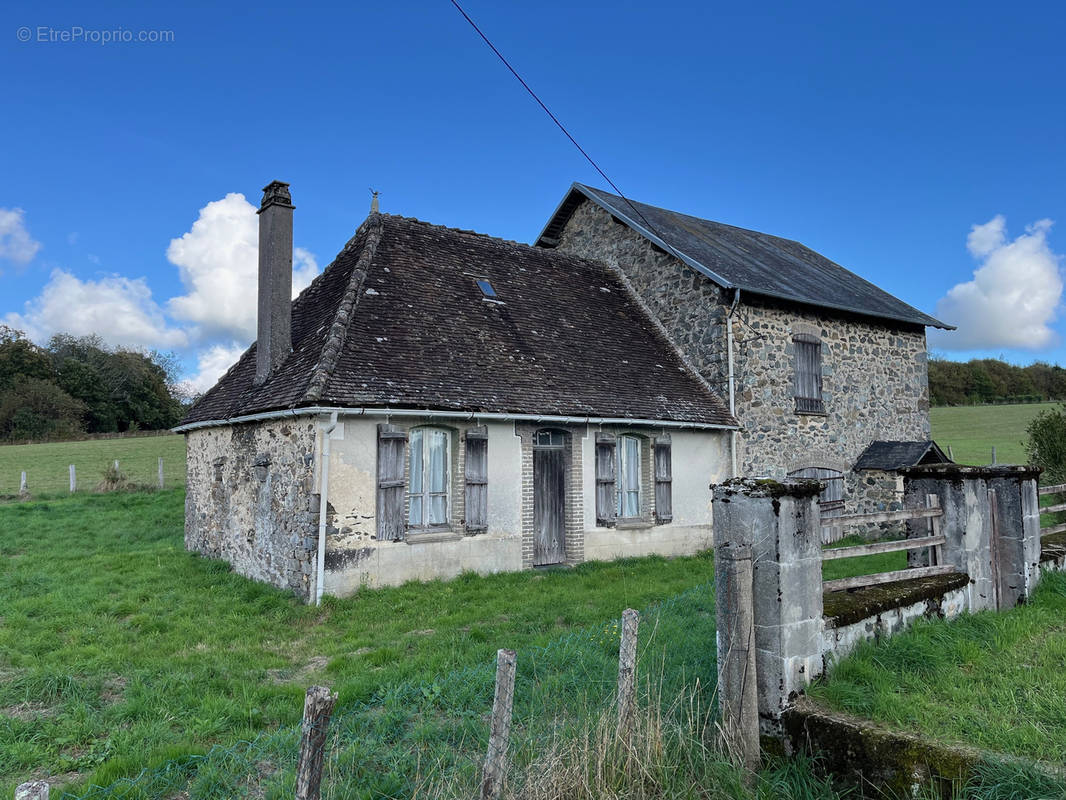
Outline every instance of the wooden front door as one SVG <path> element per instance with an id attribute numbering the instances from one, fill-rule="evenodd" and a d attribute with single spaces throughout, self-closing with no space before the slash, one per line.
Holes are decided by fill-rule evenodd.
<path id="1" fill-rule="evenodd" d="M 563 563 L 565 559 L 564 533 L 565 525 L 565 433 L 561 431 L 546 430 L 537 432 L 534 437 L 533 457 L 534 509 L 534 547 L 533 562 L 535 566 Z"/>

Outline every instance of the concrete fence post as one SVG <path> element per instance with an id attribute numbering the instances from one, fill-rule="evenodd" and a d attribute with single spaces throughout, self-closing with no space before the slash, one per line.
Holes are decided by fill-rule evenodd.
<path id="1" fill-rule="evenodd" d="M 28 492 L 27 479 L 27 475 L 26 471 L 21 471 L 20 480 L 19 495 L 26 495 Z"/>
<path id="2" fill-rule="evenodd" d="M 45 781 L 34 781 L 21 784 L 16 788 L 14 796 L 15 800 L 48 800 L 50 791 L 49 783 Z"/>
<path id="3" fill-rule="evenodd" d="M 805 480 L 786 483 L 741 477 L 713 487 L 713 510 L 716 546 L 750 545 L 752 558 L 752 594 L 758 707 L 762 732 L 780 736 L 782 714 L 811 680 L 822 672 L 822 633 L 823 623 L 821 535 L 817 497 L 821 490 L 821 482 Z"/>
<path id="4" fill-rule="evenodd" d="M 723 541 L 715 544 L 716 633 L 718 660 L 718 697 L 724 748 L 734 765 L 752 775 L 757 770 L 760 762 L 759 724 L 753 603 L 752 545 Z"/>
<path id="5" fill-rule="evenodd" d="M 76 468 L 74 464 L 70 464 L 69 467 L 69 492 L 73 494 L 76 492 L 77 483 L 76 478 Z"/>
<path id="6" fill-rule="evenodd" d="M 159 456 L 158 461 L 158 476 L 157 474 L 158 482 L 158 487 L 161 491 L 164 487 L 164 469 L 163 458 Z"/>
<path id="7" fill-rule="evenodd" d="M 938 531 L 946 538 L 943 548 L 943 562 L 968 575 L 967 604 L 970 611 L 1011 608 L 1029 598 L 1039 578 L 1040 546 L 1040 527 L 1037 483 L 1041 469 L 1035 467 L 1005 465 L 973 467 L 948 464 L 911 467 L 903 470 L 905 506 L 910 507 L 925 505 L 927 495 L 936 495 L 943 512 Z M 924 519 L 906 523 L 911 538 L 929 535 Z M 910 565 L 923 565 L 928 554 L 920 550 L 908 553 Z"/>

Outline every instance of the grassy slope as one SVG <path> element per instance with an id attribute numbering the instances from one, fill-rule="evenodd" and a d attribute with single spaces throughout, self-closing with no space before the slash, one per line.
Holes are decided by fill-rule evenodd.
<path id="1" fill-rule="evenodd" d="M 887 641 L 863 644 L 853 655 L 836 666 L 827 681 L 817 684 L 810 692 L 838 708 L 932 736 L 1011 754 L 1063 763 L 1066 746 L 1066 573 L 1047 573 L 1031 603 L 1003 614 L 985 612 L 951 621 L 924 621 Z"/>
<path id="2" fill-rule="evenodd" d="M 712 579 L 714 566 L 708 557 L 588 564 L 566 571 L 516 573 L 481 579 L 475 577 L 361 593 L 350 600 L 330 600 L 320 609 L 303 606 L 290 596 L 230 573 L 225 563 L 197 558 L 182 550 L 182 491 L 85 497 L 0 506 L 0 768 L 0 780 L 11 780 L 40 769 L 55 775 L 67 770 L 88 771 L 111 758 L 135 768 L 164 747 L 172 752 L 194 751 L 211 742 L 232 740 L 299 719 L 303 690 L 316 679 L 327 680 L 340 694 L 340 705 L 366 700 L 385 687 L 405 681 L 423 682 L 475 664 L 491 664 L 498 646 L 522 647 L 546 642 L 579 626 L 602 625 L 628 606 L 640 608 Z"/>
<path id="3" fill-rule="evenodd" d="M 991 447 L 996 446 L 998 463 L 1017 464 L 1027 462 L 1024 447 L 1026 425 L 1042 410 L 1057 407 L 1057 403 L 985 406 L 935 407 L 930 410 L 932 437 L 945 451 L 951 445 L 956 462 L 967 464 L 987 464 L 991 462 Z"/>
<path id="4" fill-rule="evenodd" d="M 27 471 L 28 488 L 33 493 L 69 492 L 69 464 L 76 464 L 79 489 L 91 489 L 100 481 L 103 473 L 117 458 L 120 462 L 120 469 L 133 481 L 155 485 L 157 478 L 157 458 L 164 458 L 164 478 L 166 487 L 185 486 L 185 449 L 183 436 L 173 435 L 26 445 L 0 445 L 0 495 L 11 495 L 18 491 L 21 471 Z"/>

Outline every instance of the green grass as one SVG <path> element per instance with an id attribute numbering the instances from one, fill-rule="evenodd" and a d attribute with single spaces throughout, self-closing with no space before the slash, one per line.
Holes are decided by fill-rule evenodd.
<path id="1" fill-rule="evenodd" d="M 518 573 L 365 591 L 345 600 L 328 599 L 322 608 L 306 607 L 289 595 L 230 573 L 226 564 L 185 553 L 182 542 L 182 491 L 94 495 L 0 506 L 0 781 L 14 782 L 31 773 L 59 774 L 70 771 L 113 778 L 166 755 L 202 752 L 210 743 L 230 742 L 299 721 L 305 687 L 316 681 L 327 681 L 340 695 L 340 707 L 371 702 L 394 687 L 432 687 L 439 677 L 475 667 L 490 670 L 475 705 L 468 695 L 458 705 L 477 720 L 491 706 L 491 667 L 497 647 L 536 647 L 589 627 L 605 641 L 593 662 L 576 662 L 584 669 L 600 669 L 617 657 L 617 638 L 604 624 L 628 606 L 640 608 L 703 584 L 704 599 L 694 604 L 682 628 L 703 631 L 696 676 L 713 684 L 713 609 L 708 612 L 713 563 L 708 556 L 667 560 L 656 558 L 586 565 L 563 571 Z M 563 702 L 575 699 L 574 686 L 564 681 L 553 694 Z"/>
<path id="2" fill-rule="evenodd" d="M 956 463 L 981 465 L 991 463 L 991 450 L 994 445 L 997 449 L 997 462 L 1003 464 L 1026 464 L 1026 456 L 1024 447 L 1026 426 L 1042 410 L 1057 407 L 1058 403 L 943 407 L 935 407 L 930 410 L 930 417 L 932 437 L 945 451 L 951 446 Z"/>
<path id="3" fill-rule="evenodd" d="M 79 491 L 90 490 L 99 483 L 105 470 L 117 459 L 120 463 L 120 470 L 135 482 L 156 485 L 158 458 L 164 458 L 164 479 L 166 488 L 185 486 L 185 453 L 184 436 L 168 435 L 23 445 L 0 445 L 0 495 L 12 495 L 18 492 L 21 472 L 26 471 L 29 491 L 33 494 L 69 492 L 69 464 L 75 464 Z"/>
<path id="4" fill-rule="evenodd" d="M 833 668 L 827 680 L 815 684 L 810 693 L 833 707 L 940 739 L 959 742 L 1003 753 L 1062 764 L 1066 750 L 1066 573 L 1046 573 L 1030 603 L 1005 613 L 982 612 L 950 621 L 921 621 L 907 631 L 879 643 L 867 642 Z"/>

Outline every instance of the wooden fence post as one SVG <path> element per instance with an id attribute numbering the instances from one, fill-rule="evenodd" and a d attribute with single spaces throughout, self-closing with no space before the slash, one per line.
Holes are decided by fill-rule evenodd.
<path id="1" fill-rule="evenodd" d="M 48 782 L 44 781 L 34 781 L 21 784 L 16 788 L 14 796 L 15 800 L 48 800 L 50 788 Z"/>
<path id="2" fill-rule="evenodd" d="M 164 473 L 163 458 L 159 456 L 158 461 L 158 487 L 161 491 L 164 487 Z"/>
<path id="3" fill-rule="evenodd" d="M 301 727 L 302 735 L 298 759 L 295 798 L 299 800 L 319 800 L 326 739 L 331 715 L 338 696 L 323 686 L 312 686 L 307 690 Z"/>
<path id="4" fill-rule="evenodd" d="M 497 672 L 489 741 L 483 771 L 483 779 L 481 789 L 481 800 L 497 800 L 501 795 L 505 777 L 506 755 L 511 725 L 516 667 L 516 654 L 514 650 L 500 649 L 497 655 Z"/>
<path id="5" fill-rule="evenodd" d="M 76 468 L 74 464 L 70 464 L 69 467 L 69 490 L 72 494 L 76 492 Z"/>
<path id="6" fill-rule="evenodd" d="M 617 732 L 620 739 L 628 743 L 634 723 L 636 699 L 636 664 L 639 618 L 639 612 L 633 609 L 623 611 L 619 652 L 618 690 L 618 723 Z"/>
<path id="7" fill-rule="evenodd" d="M 753 566 L 751 545 L 724 543 L 715 549 L 718 658 L 718 694 L 723 738 L 726 752 L 735 765 L 753 778 L 760 764 L 760 750 L 753 605 Z"/>

